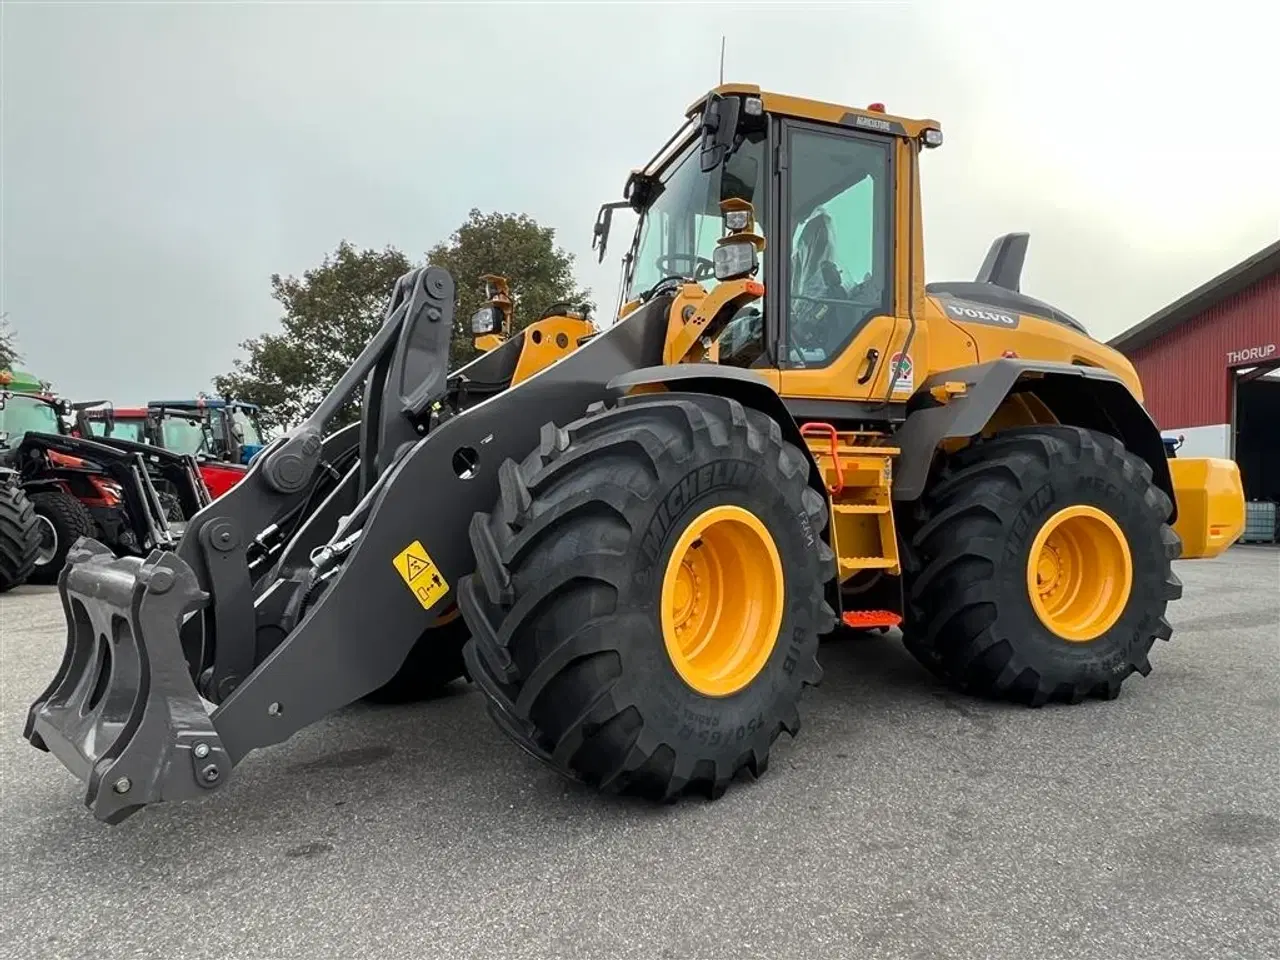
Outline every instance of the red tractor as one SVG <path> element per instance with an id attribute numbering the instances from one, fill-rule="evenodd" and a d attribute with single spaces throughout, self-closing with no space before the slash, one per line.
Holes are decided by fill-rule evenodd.
<path id="1" fill-rule="evenodd" d="M 151 444 L 176 453 L 194 456 L 199 464 L 201 475 L 212 496 L 217 498 L 235 486 L 246 474 L 248 461 L 262 447 L 262 432 L 258 422 L 256 405 L 235 401 L 200 397 L 193 400 L 169 401 L 152 401 L 145 407 L 102 407 L 88 411 L 88 418 L 95 436 L 119 438 L 134 442 Z"/>
<path id="2" fill-rule="evenodd" d="M 71 548 L 80 537 L 98 537 L 118 555 L 146 556 L 153 549 L 172 549 L 182 534 L 186 521 L 212 500 L 199 475 L 194 458 L 120 438 L 94 437 L 84 414 L 87 404 L 74 404 L 43 391 L 14 390 L 12 379 L 0 382 L 0 468 L 6 476 L 6 490 L 18 487 L 32 506 L 39 533 L 33 568 L 23 563 L 20 573 L 37 583 L 55 583 Z"/>

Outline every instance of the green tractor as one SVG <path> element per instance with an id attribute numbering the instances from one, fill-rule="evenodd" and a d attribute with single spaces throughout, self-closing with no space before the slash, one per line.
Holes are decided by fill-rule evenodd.
<path id="1" fill-rule="evenodd" d="M 0 593 L 4 593 L 27 581 L 36 565 L 41 546 L 40 524 L 33 505 L 23 489 L 19 472 L 6 465 L 0 465 Z M 2 370 L 0 374 L 0 390 L 38 392 L 44 390 L 44 384 L 32 375 L 24 371 Z M 0 428 L 0 447 L 5 441 L 4 430 Z"/>

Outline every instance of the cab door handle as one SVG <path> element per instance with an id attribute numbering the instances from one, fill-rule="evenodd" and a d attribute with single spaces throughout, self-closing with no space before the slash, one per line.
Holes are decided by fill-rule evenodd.
<path id="1" fill-rule="evenodd" d="M 865 360 L 866 366 L 865 370 L 856 382 L 860 385 L 866 384 L 871 378 L 874 372 L 879 356 L 879 351 L 875 348 L 869 348 L 865 356 Z"/>

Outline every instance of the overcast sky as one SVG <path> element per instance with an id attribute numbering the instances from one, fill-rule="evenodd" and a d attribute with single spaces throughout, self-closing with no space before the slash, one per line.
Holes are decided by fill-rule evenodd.
<path id="1" fill-rule="evenodd" d="M 883 100 L 892 112 L 941 120 L 947 143 L 926 155 L 923 175 L 927 272 L 930 279 L 970 278 L 996 234 L 1025 229 L 1032 234 L 1023 290 L 1063 307 L 1105 340 L 1280 236 L 1280 79 L 1274 59 L 1280 4 L 1256 0 L 1192 4 L 1021 2 L 920 2 L 898 4 L 269 4 L 0 4 L 3 211 L 0 311 L 7 312 L 28 367 L 71 396 L 131 402 L 196 393 L 231 365 L 241 340 L 276 327 L 269 275 L 305 271 L 345 238 L 362 247 L 398 246 L 415 259 L 459 225 L 470 207 L 527 213 L 555 229 L 604 312 L 615 302 L 620 241 L 603 267 L 590 256 L 590 229 L 599 203 L 618 198 L 628 169 L 643 164 L 680 121 L 685 106 L 716 81 L 721 32 L 727 34 L 726 79 L 853 105 Z"/>

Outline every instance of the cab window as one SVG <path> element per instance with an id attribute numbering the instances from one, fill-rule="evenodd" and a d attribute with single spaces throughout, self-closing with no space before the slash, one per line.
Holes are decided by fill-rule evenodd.
<path id="1" fill-rule="evenodd" d="M 656 198 L 644 212 L 638 226 L 631 273 L 626 290 L 626 299 L 633 299 L 668 277 L 684 277 L 706 283 L 714 283 L 713 253 L 724 230 L 720 201 L 731 198 L 745 199 L 753 203 L 760 229 L 764 231 L 766 177 L 763 168 L 765 137 L 763 133 L 750 135 L 724 165 L 709 173 L 700 169 L 698 144 L 693 143 L 662 177 Z"/>
<path id="2" fill-rule="evenodd" d="M 794 127 L 788 131 L 789 177 L 786 202 L 788 251 L 789 305 L 787 328 L 787 360 L 793 367 L 825 366 L 843 350 L 869 318 L 892 312 L 891 230 L 892 190 L 889 143 L 874 139 Z"/>
<path id="3" fill-rule="evenodd" d="M 147 442 L 144 433 L 144 424 L 143 420 L 127 419 L 115 419 L 108 433 L 106 421 L 95 419 L 90 421 L 91 430 L 95 436 L 108 436 L 112 438 L 140 443 Z"/>

